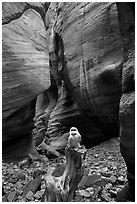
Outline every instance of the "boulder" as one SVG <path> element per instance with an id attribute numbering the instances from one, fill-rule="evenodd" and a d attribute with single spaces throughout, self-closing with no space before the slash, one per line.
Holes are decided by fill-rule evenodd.
<path id="1" fill-rule="evenodd" d="M 82 189 L 87 188 L 85 187 L 90 187 L 102 179 L 101 178 L 100 176 L 96 174 L 93 174 L 89 176 L 83 176 L 83 177 L 80 182 L 79 184 L 79 188 Z"/>
<path id="2" fill-rule="evenodd" d="M 38 189 L 40 185 L 42 180 L 42 176 L 40 174 L 39 176 L 32 180 L 28 182 L 23 191 L 23 197 L 24 197 L 31 191 L 34 195 Z"/>
<path id="3" fill-rule="evenodd" d="M 8 201 L 9 202 L 13 202 L 17 199 L 17 195 L 16 191 L 13 191 L 9 193 L 7 197 Z"/>

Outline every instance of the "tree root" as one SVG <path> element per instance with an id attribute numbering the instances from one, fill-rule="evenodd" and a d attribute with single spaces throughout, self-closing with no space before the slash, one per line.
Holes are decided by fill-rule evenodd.
<path id="1" fill-rule="evenodd" d="M 50 175 L 45 178 L 46 188 L 42 198 L 42 202 L 68 202 L 73 200 L 74 194 L 83 175 L 84 170 L 83 161 L 85 158 L 86 151 L 82 149 L 79 149 L 77 150 L 73 148 L 69 148 L 67 146 L 65 150 L 66 162 L 66 167 L 64 172 L 62 176 L 58 177 L 54 177 L 51 175 Z"/>

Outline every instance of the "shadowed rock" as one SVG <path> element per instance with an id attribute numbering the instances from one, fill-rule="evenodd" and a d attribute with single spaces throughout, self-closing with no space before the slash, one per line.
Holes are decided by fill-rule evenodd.
<path id="1" fill-rule="evenodd" d="M 70 3 L 62 2 L 60 3 L 51 3 L 47 13 L 52 18 L 50 44 L 50 52 L 52 52 L 52 56 L 50 59 L 52 66 L 51 72 L 58 85 L 59 93 L 62 89 L 58 79 L 60 79 L 64 82 L 66 89 L 66 93 L 60 94 L 55 108 L 50 117 L 47 133 L 51 137 L 55 135 L 59 137 L 62 133 L 66 132 L 69 125 L 71 126 L 71 122 L 77 127 L 81 133 L 84 133 L 84 138 L 90 138 L 92 142 L 92 138 L 108 138 L 119 135 L 119 103 L 121 95 L 121 79 L 122 59 L 123 55 L 122 50 L 122 41 L 118 21 L 117 7 L 115 3 L 102 3 L 94 2 Z M 84 123 L 82 117 L 86 117 L 85 122 Z M 69 95 L 69 99 L 67 99 L 67 95 Z"/>
<path id="2" fill-rule="evenodd" d="M 50 84 L 49 67 L 48 59 L 49 59 L 47 43 L 47 39 L 45 27 L 44 23 L 40 15 L 36 11 L 32 9 L 28 9 L 24 12 L 25 3 L 3 3 L 3 18 L 4 22 L 6 22 L 8 18 L 8 23 L 3 24 L 2 29 L 2 73 L 2 107 L 3 131 L 2 129 L 3 136 L 2 138 L 6 148 L 8 145 L 8 141 L 13 141 L 10 144 L 10 148 L 12 147 L 12 143 L 17 144 L 20 138 L 27 141 L 27 145 L 21 148 L 26 148 L 23 154 L 27 154 L 31 145 L 31 134 L 33 126 L 33 120 L 35 113 L 35 105 L 37 96 L 42 92 L 49 88 Z M 16 16 L 20 13 L 20 17 Z M 16 148 L 13 150 L 18 151 Z M 9 23 L 9 19 L 11 20 Z"/>
<path id="3" fill-rule="evenodd" d="M 122 79 L 122 96 L 120 102 L 120 108 L 119 112 L 120 118 L 120 125 L 121 147 L 121 151 L 126 163 L 128 172 L 129 172 L 134 175 L 135 175 L 135 85 L 135 32 L 135 3 L 125 2 L 127 3 L 121 2 L 123 3 L 117 3 L 120 30 L 121 32 L 123 43 L 123 54 L 124 52 L 123 58 Z"/>

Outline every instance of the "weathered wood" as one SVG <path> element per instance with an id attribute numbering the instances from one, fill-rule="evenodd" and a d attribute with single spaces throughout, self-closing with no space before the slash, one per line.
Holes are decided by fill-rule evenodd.
<path id="1" fill-rule="evenodd" d="M 58 157 L 59 155 L 60 157 L 60 153 L 57 151 L 61 151 L 66 149 L 65 148 L 67 144 L 69 133 L 66 133 L 64 134 L 60 137 L 59 138 L 55 138 L 51 141 L 49 145 L 46 144 L 44 139 L 41 144 L 37 147 L 37 150 L 47 150 L 45 151 L 49 152 L 54 155 Z"/>
<path id="2" fill-rule="evenodd" d="M 58 157 L 59 155 L 60 157 L 60 153 L 56 151 L 57 150 L 53 147 L 49 145 L 48 145 L 43 141 L 37 148 L 37 150 L 47 150 L 45 151 L 49 152 Z"/>
<path id="3" fill-rule="evenodd" d="M 85 157 L 85 149 L 84 151 L 81 149 L 75 150 L 74 148 L 70 148 L 66 147 L 65 151 L 66 161 L 66 167 L 64 172 L 62 176 L 58 177 L 54 177 L 50 175 L 45 178 L 46 186 L 45 193 L 43 194 L 42 201 L 45 202 L 67 202 L 72 201 L 74 194 L 75 190 L 76 190 L 79 183 L 83 175 L 84 168 L 82 164 L 83 157 L 84 159 Z M 84 152 L 84 156 L 83 154 Z"/>

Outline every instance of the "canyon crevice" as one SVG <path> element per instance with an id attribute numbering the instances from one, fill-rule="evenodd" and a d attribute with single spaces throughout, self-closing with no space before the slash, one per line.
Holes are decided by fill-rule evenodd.
<path id="1" fill-rule="evenodd" d="M 130 119 L 130 115 L 134 116 L 134 40 L 131 40 L 134 32 L 129 31 L 131 35 L 129 37 L 125 36 L 128 30 L 132 28 L 132 15 L 129 15 L 129 21 L 126 21 L 127 17 L 123 14 L 122 9 L 120 4 L 109 2 L 85 2 L 37 3 L 8 3 L 4 2 L 2 10 L 2 19 L 3 23 L 2 30 L 2 47 L 3 51 L 2 56 L 2 65 L 3 67 L 2 82 L 3 87 L 2 112 L 3 125 L 2 136 L 4 147 L 11 142 L 17 140 L 28 137 L 31 145 L 33 139 L 38 146 L 44 139 L 47 144 L 51 144 L 56 139 L 69 132 L 70 127 L 76 126 L 81 134 L 83 143 L 90 147 L 102 141 L 110 138 L 119 136 L 120 129 L 124 135 L 126 131 L 132 132 L 134 128 L 133 122 Z M 125 128 L 124 120 L 131 123 Z M 125 109 L 130 112 L 124 116 Z M 123 24 L 126 25 L 123 29 Z M 128 4 L 126 8 L 129 9 Z"/>

